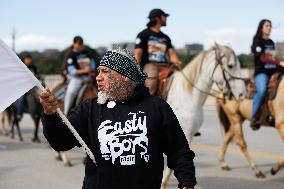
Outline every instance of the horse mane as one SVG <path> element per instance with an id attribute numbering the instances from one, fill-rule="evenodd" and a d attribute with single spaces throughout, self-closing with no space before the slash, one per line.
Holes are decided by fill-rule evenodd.
<path id="1" fill-rule="evenodd" d="M 198 79 L 201 69 L 203 62 L 206 57 L 208 53 L 208 51 L 204 51 L 204 52 L 199 53 L 193 60 L 188 63 L 186 67 L 184 67 L 183 71 L 187 78 L 186 77 L 188 86 L 186 86 L 190 92 L 193 90 L 194 85 Z"/>

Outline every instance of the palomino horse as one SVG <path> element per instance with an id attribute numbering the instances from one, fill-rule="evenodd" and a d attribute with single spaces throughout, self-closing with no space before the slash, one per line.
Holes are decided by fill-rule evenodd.
<path id="1" fill-rule="evenodd" d="M 222 169 L 226 170 L 230 170 L 230 167 L 226 164 L 224 159 L 227 148 L 230 142 L 234 137 L 236 142 L 239 146 L 242 152 L 245 156 L 256 177 L 263 178 L 265 177 L 261 171 L 257 167 L 253 161 L 247 149 L 247 146 L 243 135 L 242 124 L 245 120 L 249 120 L 251 116 L 252 108 L 252 99 L 245 99 L 240 101 L 233 99 L 227 99 L 224 101 L 217 101 L 217 109 L 219 114 L 219 118 L 225 130 L 225 134 L 224 141 L 221 151 L 220 158 L 220 164 Z M 268 100 L 268 110 L 272 115 L 275 119 L 274 126 L 268 124 L 268 122 L 262 124 L 262 126 L 268 126 L 277 129 L 283 141 L 284 139 L 284 109 L 283 111 L 284 104 L 284 100 L 283 96 L 284 90 L 284 80 L 282 76 L 275 98 L 272 100 Z M 284 158 L 274 165 L 271 169 L 271 174 L 273 175 L 277 173 L 284 165 Z"/>
<path id="2" fill-rule="evenodd" d="M 12 121 L 12 112 L 11 112 L 12 110 L 10 105 L 9 107 L 5 109 L 6 110 L 0 113 L 1 120 L 0 118 L 2 125 L 2 130 L 0 127 L 0 133 L 4 135 L 8 135 L 9 133 L 5 126 L 6 122 L 7 119 L 7 124 L 10 125 L 11 125 Z"/>
<path id="3" fill-rule="evenodd" d="M 168 92 L 167 101 L 169 103 L 177 117 L 188 141 L 191 142 L 193 135 L 200 129 L 203 119 L 203 112 L 202 107 L 208 95 L 212 95 L 211 91 L 213 84 L 217 85 L 219 89 L 224 91 L 229 89 L 237 99 L 245 93 L 245 84 L 234 78 L 235 77 L 240 77 L 240 64 L 233 50 L 229 47 L 216 44 L 210 50 L 201 53 L 190 62 L 183 70 L 175 72 Z M 165 168 L 161 188 L 166 188 L 170 176 L 172 172 L 170 168 Z"/>
<path id="4" fill-rule="evenodd" d="M 73 107 L 79 104 L 81 100 L 89 99 L 92 98 L 96 97 L 98 92 L 92 80 L 86 80 L 88 81 L 84 81 L 82 87 L 79 92 L 75 100 L 74 99 Z M 64 95 L 66 86 L 65 82 L 62 82 L 55 86 L 51 91 L 57 98 L 60 109 L 64 112 Z M 67 153 L 61 152 L 56 152 L 58 153 L 56 157 L 56 159 L 60 161 L 62 160 L 65 166 L 72 166 L 72 165 L 69 159 L 66 154 Z"/>

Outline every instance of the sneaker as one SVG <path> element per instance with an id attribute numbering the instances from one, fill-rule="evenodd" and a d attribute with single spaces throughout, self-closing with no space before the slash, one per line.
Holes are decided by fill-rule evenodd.
<path id="1" fill-rule="evenodd" d="M 251 120 L 250 127 L 253 128 L 251 129 L 255 131 L 260 129 L 261 124 L 259 119 L 255 118 L 254 118 Z"/>

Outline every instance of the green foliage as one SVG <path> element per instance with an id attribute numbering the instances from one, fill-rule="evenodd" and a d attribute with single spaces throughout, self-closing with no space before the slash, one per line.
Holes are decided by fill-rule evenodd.
<path id="1" fill-rule="evenodd" d="M 254 64 L 253 57 L 250 55 L 245 54 L 241 54 L 237 56 L 239 57 L 238 58 L 240 62 L 241 66 L 241 68 L 254 68 Z M 197 54 L 194 54 L 190 55 L 181 55 L 179 56 L 180 60 L 184 63 L 184 66 L 190 62 Z"/>
<path id="2" fill-rule="evenodd" d="M 179 57 L 180 61 L 184 64 L 184 66 L 188 64 L 192 59 L 193 61 L 193 58 L 198 54 L 192 54 L 190 55 L 180 55 Z"/>
<path id="3" fill-rule="evenodd" d="M 254 63 L 253 58 L 251 55 L 244 54 L 240 54 L 239 56 L 238 54 L 238 58 L 240 62 L 242 68 L 252 68 L 254 67 Z"/>
<path id="4" fill-rule="evenodd" d="M 57 50 L 46 50 L 42 52 L 34 51 L 24 51 L 18 54 L 21 59 L 27 54 L 31 56 L 35 65 L 38 69 L 38 71 L 42 74 L 60 74 L 61 70 L 66 54 L 70 49 L 70 47 L 67 48 L 61 51 Z M 86 48 L 94 58 L 96 62 L 97 63 L 98 63 L 100 58 L 96 50 L 88 46 L 85 46 Z"/>

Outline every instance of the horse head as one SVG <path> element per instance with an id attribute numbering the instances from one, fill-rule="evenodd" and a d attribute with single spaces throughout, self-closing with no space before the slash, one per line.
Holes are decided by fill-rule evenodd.
<path id="1" fill-rule="evenodd" d="M 237 99 L 244 97 L 246 93 L 246 90 L 244 81 L 241 77 L 241 72 L 240 63 L 233 49 L 227 46 L 223 46 L 216 43 L 215 42 L 215 46 L 211 48 L 212 52 L 214 52 L 215 56 L 215 64 L 211 74 L 211 78 L 212 80 L 218 87 L 223 93 L 229 93 L 231 94 Z"/>

